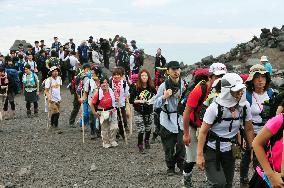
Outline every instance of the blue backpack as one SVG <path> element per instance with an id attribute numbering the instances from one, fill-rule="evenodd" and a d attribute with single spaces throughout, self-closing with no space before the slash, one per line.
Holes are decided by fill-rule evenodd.
<path id="1" fill-rule="evenodd" d="M 12 78 L 13 82 L 13 91 L 15 94 L 19 94 L 21 91 L 21 83 L 19 77 L 18 71 L 14 69 L 6 69 L 6 72 L 8 76 Z"/>

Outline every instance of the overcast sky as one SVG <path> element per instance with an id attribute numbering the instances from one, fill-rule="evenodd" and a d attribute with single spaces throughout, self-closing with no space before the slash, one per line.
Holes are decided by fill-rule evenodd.
<path id="1" fill-rule="evenodd" d="M 211 54 L 218 55 L 227 51 L 239 43 L 248 41 L 255 35 L 259 36 L 261 28 L 265 27 L 270 28 L 274 26 L 281 27 L 283 23 L 284 11 L 283 12 L 284 0 L 197 0 L 103 0 L 49 0 L 45 1 L 39 0 L 0 0 L 0 52 L 6 53 L 15 39 L 24 39 L 32 43 L 36 40 L 45 39 L 46 43 L 50 46 L 54 36 L 58 36 L 61 42 L 65 42 L 72 37 L 76 43 L 88 38 L 91 34 L 94 38 L 109 37 L 113 38 L 116 33 L 125 36 L 129 41 L 135 39 L 140 47 L 145 49 L 147 53 L 154 55 L 157 48 L 162 48 L 162 52 L 168 61 L 173 60 L 182 61 L 189 64 L 197 62 L 203 57 Z"/>

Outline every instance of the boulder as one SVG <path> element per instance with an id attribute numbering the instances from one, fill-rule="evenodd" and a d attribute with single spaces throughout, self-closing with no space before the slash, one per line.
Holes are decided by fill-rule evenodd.
<path id="1" fill-rule="evenodd" d="M 269 39 L 267 43 L 269 44 L 267 46 L 270 48 L 276 48 L 277 46 L 277 40 L 275 39 L 270 39 L 270 41 Z"/>
<path id="2" fill-rule="evenodd" d="M 272 30 L 272 35 L 275 37 L 279 36 L 280 31 L 281 30 L 275 27 L 273 27 Z"/>
<path id="3" fill-rule="evenodd" d="M 213 63 L 214 61 L 214 57 L 211 55 L 206 57 L 202 59 L 201 58 L 201 62 L 205 65 L 209 65 Z"/>
<path id="4" fill-rule="evenodd" d="M 278 46 L 280 50 L 280 51 L 284 51 L 284 41 L 281 41 L 278 45 Z"/>

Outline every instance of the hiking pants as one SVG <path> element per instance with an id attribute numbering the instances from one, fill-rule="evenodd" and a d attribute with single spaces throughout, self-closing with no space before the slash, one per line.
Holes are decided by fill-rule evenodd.
<path id="1" fill-rule="evenodd" d="M 189 129 L 191 140 L 190 144 L 187 146 L 185 146 L 186 150 L 186 160 L 184 166 L 184 176 L 190 176 L 192 173 L 193 168 L 196 162 L 197 154 L 197 146 L 198 142 L 196 133 L 197 131 L 197 129 L 192 127 L 189 127 Z"/>
<path id="2" fill-rule="evenodd" d="M 119 129 L 119 133 L 123 138 L 125 137 L 123 128 L 125 128 L 125 130 L 128 130 L 127 121 L 127 116 L 125 107 L 121 107 L 119 108 L 115 108 L 117 109 L 118 125 Z M 122 115 L 122 119 L 121 117 Z"/>
<path id="3" fill-rule="evenodd" d="M 153 117 L 152 114 L 144 115 L 143 115 L 136 111 L 134 111 L 134 114 L 135 120 L 134 120 L 137 127 L 137 132 L 140 133 L 151 132 L 151 126 L 153 121 Z"/>
<path id="4" fill-rule="evenodd" d="M 246 151 L 242 152 L 242 156 L 240 166 L 240 182 L 243 183 L 245 179 L 248 179 L 249 166 L 251 162 L 251 152 L 253 152 L 253 168 L 255 169 L 259 164 L 254 152 L 252 151 L 254 150 L 244 150 Z"/>
<path id="5" fill-rule="evenodd" d="M 71 113 L 70 119 L 69 120 L 69 124 L 71 125 L 75 123 L 75 120 L 78 113 L 80 109 L 80 105 L 81 105 L 78 100 L 78 96 L 75 94 L 74 93 L 73 105 L 73 109 Z"/>
<path id="6" fill-rule="evenodd" d="M 27 111 L 30 111 L 31 107 L 31 102 L 27 101 L 26 102 L 26 107 Z M 37 112 L 38 110 L 38 102 L 36 101 L 37 102 L 33 102 L 34 107 L 34 111 Z"/>
<path id="7" fill-rule="evenodd" d="M 160 126 L 160 115 L 161 109 L 156 109 L 154 112 L 154 122 L 155 128 L 153 134 L 153 138 L 157 138 L 159 134 L 161 124 Z"/>
<path id="8" fill-rule="evenodd" d="M 161 139 L 165 156 L 165 161 L 168 168 L 175 168 L 176 163 L 179 169 L 183 169 L 183 166 L 185 154 L 185 148 L 183 142 L 183 131 L 179 131 L 179 133 L 172 133 L 167 130 L 163 130 L 166 131 L 168 131 L 168 133 L 164 135 L 161 135 Z M 165 129 L 162 125 L 161 128 L 161 129 Z"/>
<path id="9" fill-rule="evenodd" d="M 111 112 L 109 119 L 103 121 L 101 125 L 101 133 L 103 144 L 110 144 L 115 141 L 116 141 L 116 135 L 118 127 L 117 122 L 117 114 L 115 112 Z"/>
<path id="10" fill-rule="evenodd" d="M 233 157 L 232 150 L 225 152 L 221 152 L 220 157 L 220 169 L 218 172 L 217 168 L 216 155 L 216 151 L 209 147 L 207 145 L 204 153 L 205 165 L 205 172 L 207 179 L 207 187 L 210 188 L 231 188 L 232 186 L 234 174 L 235 166 L 235 158 Z"/>
<path id="11" fill-rule="evenodd" d="M 92 125 L 92 128 L 96 128 L 96 123 L 95 119 L 96 120 L 91 110 L 91 108 L 88 103 L 87 101 L 83 103 L 83 107 L 84 113 L 83 115 L 84 123 L 85 126 Z M 81 117 L 80 123 L 80 127 L 82 127 L 82 119 Z"/>
<path id="12" fill-rule="evenodd" d="M 14 111 L 15 109 L 15 105 L 14 100 L 15 94 L 13 93 L 8 93 L 8 94 L 5 100 L 3 110 L 6 111 L 8 110 L 8 103 L 10 103 L 11 109 L 12 110 Z"/>
<path id="13" fill-rule="evenodd" d="M 57 127 L 58 125 L 58 121 L 60 113 L 59 114 L 60 110 L 60 102 L 50 101 L 49 102 L 49 109 L 51 117 L 51 125 Z"/>

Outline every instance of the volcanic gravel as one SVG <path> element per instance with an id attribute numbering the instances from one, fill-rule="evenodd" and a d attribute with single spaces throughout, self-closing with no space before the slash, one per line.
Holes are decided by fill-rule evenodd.
<path id="1" fill-rule="evenodd" d="M 60 119 L 59 126 L 60 131 L 51 129 L 47 130 L 47 113 L 44 112 L 44 104 L 43 95 L 41 95 L 39 103 L 40 109 L 39 116 L 35 117 L 27 118 L 26 113 L 24 97 L 22 95 L 16 96 L 16 118 L 0 122 L 0 165 L 0 188 L 3 187 L 182 187 L 182 176 L 178 175 L 170 176 L 166 175 L 166 167 L 161 143 L 156 143 L 151 145 L 151 149 L 145 154 L 140 154 L 136 146 L 137 142 L 137 134 L 133 125 L 134 130 L 128 141 L 128 145 L 125 144 L 123 140 L 118 140 L 119 146 L 115 148 L 103 149 L 101 139 L 98 138 L 94 140 L 90 140 L 89 130 L 85 131 L 85 144 L 82 143 L 82 133 L 77 122 L 77 128 L 70 128 L 68 122 L 72 107 L 72 101 L 73 97 L 66 88 L 63 87 Z M 204 187 L 205 177 L 204 172 L 195 169 L 193 175 L 194 187 Z M 234 187 L 239 187 L 239 160 L 236 165 L 235 182 Z"/>

